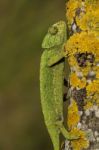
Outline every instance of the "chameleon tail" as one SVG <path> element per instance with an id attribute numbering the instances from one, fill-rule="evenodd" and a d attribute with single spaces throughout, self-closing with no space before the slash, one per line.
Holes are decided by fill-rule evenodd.
<path id="1" fill-rule="evenodd" d="M 54 150 L 60 150 L 60 145 L 59 138 L 59 134 L 57 130 L 55 129 L 57 128 L 52 128 L 54 129 L 50 128 L 49 131 L 50 136 L 52 141 Z"/>

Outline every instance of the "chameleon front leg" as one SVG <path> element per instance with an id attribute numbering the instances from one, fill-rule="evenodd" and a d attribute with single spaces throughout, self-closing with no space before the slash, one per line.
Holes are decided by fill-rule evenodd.
<path id="1" fill-rule="evenodd" d="M 65 59 L 64 46 L 61 48 L 60 47 L 55 50 L 49 50 L 48 53 L 48 66 L 50 67 L 57 63 L 61 60 L 64 59 Z M 62 60 L 64 61 L 66 60 Z"/>

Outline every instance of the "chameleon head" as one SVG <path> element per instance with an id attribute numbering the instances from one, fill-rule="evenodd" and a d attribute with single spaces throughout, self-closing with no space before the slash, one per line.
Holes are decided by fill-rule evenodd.
<path id="1" fill-rule="evenodd" d="M 46 49 L 50 49 L 50 48 L 58 46 L 64 43 L 66 39 L 66 25 L 64 21 L 60 21 L 56 23 L 49 28 L 47 33 L 45 37 L 44 38 L 42 45 L 42 48 Z"/>

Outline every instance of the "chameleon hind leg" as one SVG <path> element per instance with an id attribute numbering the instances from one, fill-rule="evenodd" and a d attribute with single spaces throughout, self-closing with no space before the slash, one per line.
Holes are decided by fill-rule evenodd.
<path id="1" fill-rule="evenodd" d="M 60 143 L 59 136 L 59 132 L 56 128 L 56 126 L 52 127 L 51 126 L 48 130 L 48 131 L 50 135 L 50 137 L 52 141 L 54 150 L 60 150 Z"/>
<path id="2" fill-rule="evenodd" d="M 75 140 L 81 138 L 79 136 L 75 136 L 70 134 L 64 126 L 62 122 L 63 121 L 57 121 L 57 123 L 55 124 L 57 124 L 61 134 L 68 140 Z"/>

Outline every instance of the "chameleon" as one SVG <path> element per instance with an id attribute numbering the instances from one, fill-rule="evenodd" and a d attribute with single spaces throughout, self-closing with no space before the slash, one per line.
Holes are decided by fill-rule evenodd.
<path id="1" fill-rule="evenodd" d="M 59 137 L 61 133 L 66 139 L 71 140 L 76 139 L 79 137 L 71 136 L 70 134 L 64 126 L 63 123 L 63 96 L 64 74 L 65 57 L 64 50 L 64 43 L 66 42 L 67 36 L 66 29 L 66 25 L 64 21 L 59 21 L 51 26 L 48 30 L 47 34 L 46 34 L 42 43 L 42 48 L 44 49 L 43 53 L 41 57 L 40 70 L 40 88 L 41 102 L 42 110 L 44 117 L 45 123 L 47 127 L 50 137 L 52 141 L 54 150 L 59 150 L 60 148 L 60 142 Z"/>

